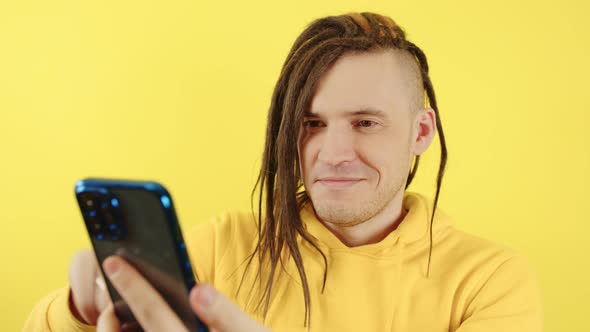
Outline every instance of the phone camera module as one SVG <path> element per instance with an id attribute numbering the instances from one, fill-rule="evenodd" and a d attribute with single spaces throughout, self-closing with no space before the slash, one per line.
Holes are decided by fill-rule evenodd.
<path id="1" fill-rule="evenodd" d="M 119 200 L 111 194 L 107 192 L 97 191 L 87 191 L 79 194 L 78 198 L 79 204 L 81 208 L 86 222 L 87 228 L 92 238 L 96 240 L 117 240 L 121 239 L 124 233 L 124 228 L 122 222 Z"/>
<path id="2" fill-rule="evenodd" d="M 104 220 L 105 220 L 107 230 L 107 237 L 112 240 L 120 240 L 124 236 L 125 230 L 122 209 L 120 202 L 118 198 L 113 196 L 109 196 L 104 202 L 108 207 L 102 210 Z"/>

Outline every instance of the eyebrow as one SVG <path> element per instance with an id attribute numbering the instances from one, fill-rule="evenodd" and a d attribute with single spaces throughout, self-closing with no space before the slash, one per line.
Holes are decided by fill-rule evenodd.
<path id="1" fill-rule="evenodd" d="M 353 111 L 349 111 L 343 112 L 344 117 L 345 116 L 351 116 L 366 115 L 381 116 L 385 116 L 385 112 L 379 109 L 371 108 L 363 108 Z M 320 116 L 320 112 L 314 111 L 309 111 L 304 114 L 304 116 L 311 117 L 318 117 Z"/>

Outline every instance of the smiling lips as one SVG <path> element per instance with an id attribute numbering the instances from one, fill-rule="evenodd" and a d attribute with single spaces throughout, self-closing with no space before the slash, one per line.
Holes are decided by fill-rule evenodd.
<path id="1" fill-rule="evenodd" d="M 315 181 L 321 185 L 331 188 L 346 188 L 354 185 L 366 179 L 361 178 L 356 178 L 336 177 L 327 177 L 323 178 L 320 178 Z"/>

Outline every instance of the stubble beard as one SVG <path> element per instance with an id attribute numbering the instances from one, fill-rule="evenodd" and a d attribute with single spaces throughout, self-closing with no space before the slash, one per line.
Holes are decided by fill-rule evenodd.
<path id="1" fill-rule="evenodd" d="M 405 185 L 407 176 L 399 175 L 387 185 L 380 188 L 376 191 L 358 199 L 326 199 L 320 198 L 314 199 L 313 194 L 310 193 L 310 198 L 313 204 L 315 212 L 318 218 L 324 222 L 344 227 L 351 227 L 362 223 L 381 213 L 401 190 L 405 190 Z"/>

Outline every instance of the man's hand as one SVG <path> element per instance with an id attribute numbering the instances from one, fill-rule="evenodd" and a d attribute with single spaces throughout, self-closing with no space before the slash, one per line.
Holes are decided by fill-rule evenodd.
<path id="1" fill-rule="evenodd" d="M 113 285 L 128 304 L 134 315 L 145 331 L 188 331 L 179 318 L 155 289 L 142 277 L 140 273 L 118 256 L 111 256 L 104 261 L 103 266 L 105 272 Z M 191 306 L 200 319 L 208 326 L 211 331 L 220 332 L 262 331 L 267 332 L 267 329 L 249 317 L 228 299 L 218 292 L 211 286 L 204 284 L 199 284 L 192 289 L 189 298 Z M 122 330 L 111 303 L 99 316 L 97 324 L 97 331 L 109 332 Z"/>
<path id="2" fill-rule="evenodd" d="M 70 309 L 72 313 L 79 321 L 91 325 L 96 325 L 98 317 L 111 301 L 100 273 L 96 257 L 91 250 L 84 250 L 76 253 L 73 258 L 69 271 L 69 278 L 71 290 L 70 303 Z"/>

